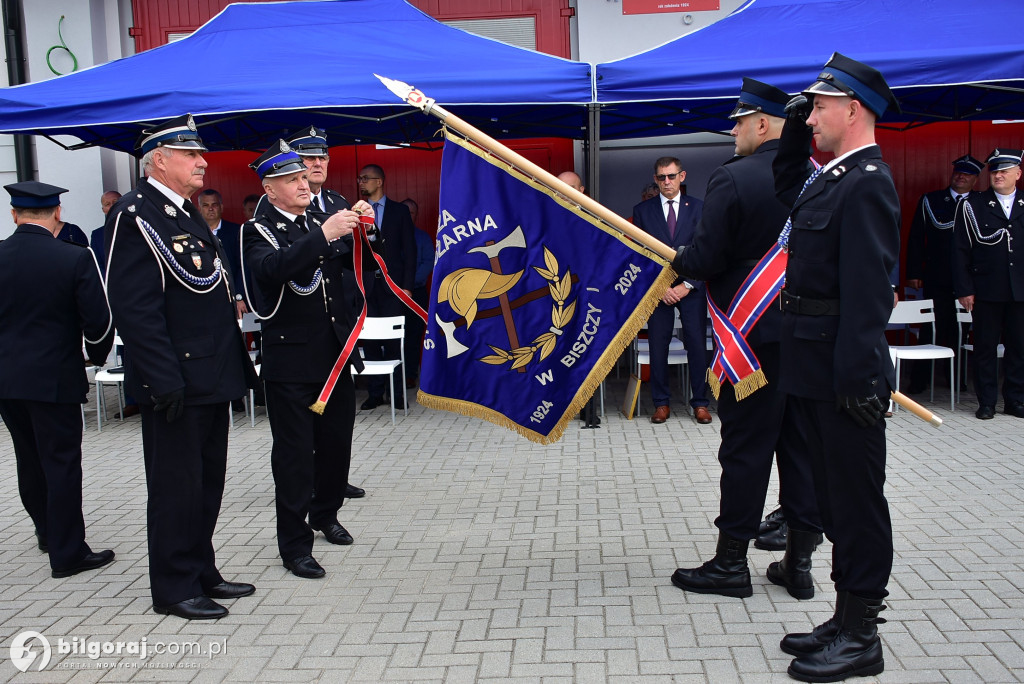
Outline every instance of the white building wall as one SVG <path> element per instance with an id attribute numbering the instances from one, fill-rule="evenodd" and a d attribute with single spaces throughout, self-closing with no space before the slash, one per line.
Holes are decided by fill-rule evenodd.
<path id="1" fill-rule="evenodd" d="M 57 77 L 50 67 L 62 73 L 70 73 L 75 66 L 71 56 L 63 49 L 49 50 L 64 43 L 73 54 L 79 70 L 130 54 L 134 49 L 134 42 L 127 33 L 131 15 L 131 0 L 22 0 L 27 81 L 35 82 Z M 99 199 L 104 190 L 113 188 L 125 193 L 131 188 L 132 160 L 129 155 L 93 148 L 71 152 L 44 137 L 34 136 L 35 178 L 70 190 L 62 196 L 62 219 L 78 225 L 88 234 L 103 222 Z M 0 136 L 0 177 L 4 184 L 17 181 L 12 136 Z M 0 238 L 14 231 L 10 221 L 0 221 Z M 79 139 L 68 136 L 60 140 L 66 144 L 76 144 Z"/>

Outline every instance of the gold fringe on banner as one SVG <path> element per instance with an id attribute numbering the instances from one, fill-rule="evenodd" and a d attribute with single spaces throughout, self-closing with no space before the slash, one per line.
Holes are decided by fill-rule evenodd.
<path id="1" fill-rule="evenodd" d="M 661 273 L 594 365 L 565 411 L 547 435 L 540 433 L 511 420 L 503 414 L 487 407 L 467 401 L 432 395 L 419 390 L 417 394 L 417 402 L 426 407 L 483 419 L 513 431 L 534 442 L 542 444 L 552 444 L 561 438 L 568 424 L 585 406 L 626 349 L 661 301 L 661 296 L 676 278 L 675 272 L 666 264 Z"/>
<path id="2" fill-rule="evenodd" d="M 709 386 L 715 399 L 718 400 L 720 396 L 721 384 L 717 376 L 710 367 L 708 368 L 706 374 L 706 379 Z"/>

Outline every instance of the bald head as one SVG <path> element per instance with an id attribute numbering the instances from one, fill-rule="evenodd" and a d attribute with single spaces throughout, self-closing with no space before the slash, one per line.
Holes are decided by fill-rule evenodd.
<path id="1" fill-rule="evenodd" d="M 564 171 L 558 175 L 558 179 L 569 185 L 581 193 L 584 193 L 585 188 L 579 175 L 571 171 Z"/>

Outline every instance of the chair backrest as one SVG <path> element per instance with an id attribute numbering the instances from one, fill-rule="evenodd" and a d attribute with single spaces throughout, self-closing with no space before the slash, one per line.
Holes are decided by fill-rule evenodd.
<path id="1" fill-rule="evenodd" d="M 391 339 L 404 339 L 405 320 L 404 316 L 392 316 L 390 317 L 367 317 L 359 336 L 360 339 L 376 340 Z"/>
<path id="2" fill-rule="evenodd" d="M 967 311 L 958 300 L 955 305 L 956 307 L 956 315 L 958 323 L 964 324 L 965 323 L 973 323 L 972 313 Z"/>
<path id="3" fill-rule="evenodd" d="M 902 325 L 922 323 L 934 323 L 935 319 L 932 299 L 925 299 L 921 300 L 906 300 L 897 302 L 890 316 L 888 325 Z"/>
<path id="4" fill-rule="evenodd" d="M 248 312 L 250 313 L 245 313 L 239 321 L 241 332 L 246 333 L 258 332 L 261 331 L 261 322 L 254 313 Z"/>

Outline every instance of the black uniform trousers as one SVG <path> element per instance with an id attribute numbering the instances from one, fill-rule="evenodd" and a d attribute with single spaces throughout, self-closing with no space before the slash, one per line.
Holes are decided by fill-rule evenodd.
<path id="1" fill-rule="evenodd" d="M 207 589 L 221 583 L 223 579 L 216 567 L 213 537 L 224 489 L 229 421 L 229 403 L 222 402 L 206 405 L 186 405 L 180 418 L 172 423 L 167 423 L 165 411 L 156 412 L 149 404 L 140 404 L 143 444 L 148 490 L 147 517 L 151 592 L 155 606 L 166 606 L 204 594 Z"/>
<path id="2" fill-rule="evenodd" d="M 391 291 L 383 277 L 376 279 L 372 288 L 368 295 L 368 315 L 375 317 L 405 316 L 408 308 Z M 402 348 L 405 340 L 361 340 L 366 360 L 397 360 L 402 358 Z M 402 367 L 398 366 L 394 371 L 392 392 L 396 407 L 404 407 L 405 389 L 402 379 Z M 367 376 L 369 396 L 382 397 L 387 387 L 385 375 Z"/>
<path id="3" fill-rule="evenodd" d="M 976 298 L 972 314 L 974 337 L 973 377 L 979 405 L 995 406 L 998 395 L 998 363 L 997 348 L 1001 338 L 1005 346 L 1004 359 L 1005 374 L 1002 394 L 1006 403 L 1024 401 L 1024 302 L 983 301 Z"/>
<path id="4" fill-rule="evenodd" d="M 832 578 L 838 592 L 844 591 L 866 598 L 884 598 L 893 560 L 893 544 L 888 504 L 883 491 L 885 476 L 885 421 L 881 420 L 867 428 L 860 427 L 846 414 L 837 411 L 834 401 L 824 401 L 789 395 L 786 404 L 806 436 L 817 500 L 825 533 L 833 543 Z"/>
<path id="5" fill-rule="evenodd" d="M 337 514 L 343 503 L 350 465 L 352 436 L 355 414 L 355 395 L 350 369 L 346 364 L 321 416 L 309 409 L 322 390 L 323 384 L 275 382 L 265 382 L 266 401 L 273 439 L 271 459 L 276 491 L 277 537 L 281 558 L 288 561 L 311 554 L 314 536 L 311 527 L 321 528 L 337 521 Z"/>
<path id="6" fill-rule="evenodd" d="M 0 403 L 0 415 L 10 432 L 16 456 L 19 491 L 23 503 L 39 535 L 47 540 L 51 568 L 58 571 L 72 567 L 92 551 L 85 541 L 85 528 L 82 510 L 82 470 L 81 463 L 82 421 L 80 404 L 54 403 L 25 400 L 3 399 Z"/>
<path id="7" fill-rule="evenodd" d="M 669 347 L 675 321 L 675 310 L 678 309 L 680 316 L 682 340 L 687 353 L 691 394 L 690 407 L 708 406 L 706 377 L 707 363 L 707 301 L 703 292 L 692 292 L 674 305 L 658 304 L 647 323 L 649 340 L 651 396 L 654 406 L 670 405 L 671 394 L 668 363 Z"/>
<path id="8" fill-rule="evenodd" d="M 807 445 L 800 426 L 786 409 L 786 396 L 778 392 L 779 358 L 779 342 L 760 345 L 754 351 L 769 384 L 740 401 L 736 400 L 733 387 L 729 382 L 723 383 L 718 401 L 722 441 L 718 456 L 722 467 L 720 513 L 714 524 L 723 532 L 737 539 L 753 539 L 757 536 L 770 479 L 774 455 L 778 462 L 781 505 L 790 528 L 806 531 L 821 531 L 821 523 L 814 492 L 812 470 L 809 462 L 805 457 Z"/>

